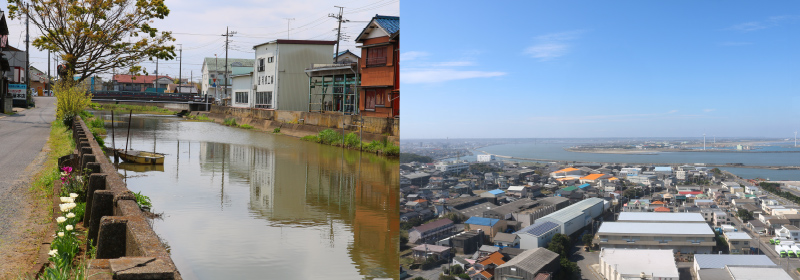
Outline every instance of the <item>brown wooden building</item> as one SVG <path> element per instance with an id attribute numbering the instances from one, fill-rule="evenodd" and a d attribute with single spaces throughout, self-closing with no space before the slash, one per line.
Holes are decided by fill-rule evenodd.
<path id="1" fill-rule="evenodd" d="M 392 118 L 399 117 L 399 89 L 399 17 L 376 15 L 358 36 L 355 42 L 363 44 L 359 47 L 362 49 L 360 61 L 361 78 L 361 85 L 359 89 L 359 110 L 363 116 Z"/>

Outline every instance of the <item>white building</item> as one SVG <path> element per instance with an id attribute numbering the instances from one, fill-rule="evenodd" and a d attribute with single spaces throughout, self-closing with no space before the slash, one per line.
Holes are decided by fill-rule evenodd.
<path id="1" fill-rule="evenodd" d="M 777 265 L 765 255 L 737 255 L 715 254 L 695 254 L 693 268 L 697 280 L 741 279 L 765 279 L 788 280 L 793 278 Z"/>
<path id="2" fill-rule="evenodd" d="M 534 249 L 542 247 L 546 247 L 552 238 L 556 233 L 560 233 L 561 230 L 559 225 L 555 223 L 547 221 L 543 221 L 541 222 L 537 222 L 515 233 L 520 239 L 520 249 Z"/>
<path id="3" fill-rule="evenodd" d="M 780 229 L 776 230 L 775 233 L 776 237 L 777 237 L 783 240 L 789 240 L 800 241 L 800 229 L 798 229 L 798 227 L 791 225 L 783 225 Z"/>
<path id="4" fill-rule="evenodd" d="M 706 223 L 706 221 L 701 213 L 693 213 L 685 212 L 669 213 L 647 212 L 621 212 L 618 217 L 617 222 L 627 222 L 650 223 Z"/>
<path id="5" fill-rule="evenodd" d="M 599 244 L 601 248 L 612 249 L 610 248 L 625 249 L 669 249 L 684 253 L 711 253 L 712 247 L 716 245 L 715 235 L 709 225 L 704 223 L 650 223 L 628 222 L 604 222 L 600 227 L 597 232 L 595 243 Z"/>
<path id="6" fill-rule="evenodd" d="M 470 167 L 468 162 L 448 161 L 443 161 L 435 164 L 435 168 L 440 171 L 445 172 L 461 172 L 466 170 Z"/>
<path id="7" fill-rule="evenodd" d="M 208 57 L 204 59 L 201 71 L 202 76 L 201 85 L 201 94 L 206 95 L 218 101 L 232 97 L 231 78 L 234 67 L 253 67 L 254 59 L 230 58 L 227 59 L 228 64 L 227 71 L 227 82 L 225 79 L 225 63 L 226 59 L 223 57 Z"/>
<path id="8" fill-rule="evenodd" d="M 495 160 L 495 155 L 491 155 L 481 154 L 482 155 L 477 155 L 477 161 L 480 162 L 489 162 Z"/>
<path id="9" fill-rule="evenodd" d="M 632 249 L 602 249 L 600 253 L 600 273 L 608 280 L 640 279 L 679 280 L 679 274 L 672 250 L 654 250 Z"/>
<path id="10" fill-rule="evenodd" d="M 605 205 L 605 200 L 598 198 L 590 198 L 578 202 L 541 218 L 536 221 L 539 222 L 549 221 L 555 223 L 560 226 L 560 233 L 570 235 L 582 228 L 590 224 L 593 220 L 601 215 L 606 208 Z"/>
<path id="11" fill-rule="evenodd" d="M 233 70 L 232 77 L 232 87 L 233 95 L 232 99 L 231 106 L 236 107 L 245 107 L 249 108 L 253 107 L 252 92 L 252 79 L 253 69 L 248 67 L 247 68 L 241 67 L 237 67 Z"/>
<path id="12" fill-rule="evenodd" d="M 305 72 L 306 68 L 315 63 L 330 63 L 336 41 L 291 40 L 280 39 L 253 46 L 255 57 L 252 87 L 254 91 L 253 99 L 255 108 L 261 108 L 292 111 L 308 111 L 309 101 L 309 79 Z"/>

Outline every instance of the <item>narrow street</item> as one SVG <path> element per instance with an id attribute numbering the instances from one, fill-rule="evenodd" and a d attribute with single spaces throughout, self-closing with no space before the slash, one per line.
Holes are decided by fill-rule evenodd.
<path id="1" fill-rule="evenodd" d="M 38 251 L 37 236 L 32 235 L 47 222 L 47 209 L 37 209 L 29 195 L 30 178 L 41 165 L 46 157 L 43 148 L 49 136 L 50 124 L 55 118 L 55 97 L 35 97 L 36 108 L 25 110 L 13 115 L 0 118 L 0 260 L 0 279 L 15 278 L 25 272 L 19 269 L 32 265 L 33 259 Z"/>

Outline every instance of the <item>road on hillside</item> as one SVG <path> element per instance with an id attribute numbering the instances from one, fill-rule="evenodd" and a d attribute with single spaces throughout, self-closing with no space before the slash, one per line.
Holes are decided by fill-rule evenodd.
<path id="1" fill-rule="evenodd" d="M 34 97 L 37 107 L 13 115 L 0 118 L 0 260 L 0 279 L 16 278 L 20 270 L 31 265 L 30 255 L 35 253 L 38 244 L 32 243 L 34 239 L 28 231 L 34 226 L 31 222 L 33 209 L 27 192 L 30 185 L 29 179 L 32 174 L 43 161 L 44 157 L 40 155 L 49 135 L 51 123 L 55 118 L 55 97 Z"/>

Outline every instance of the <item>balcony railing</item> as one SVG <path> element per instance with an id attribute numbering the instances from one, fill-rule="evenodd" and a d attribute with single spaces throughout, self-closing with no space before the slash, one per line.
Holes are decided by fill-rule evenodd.
<path id="1" fill-rule="evenodd" d="M 382 66 L 386 65 L 386 57 L 373 57 L 371 58 L 367 58 L 366 61 L 367 66 Z"/>

